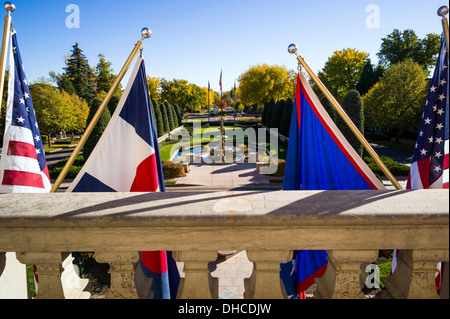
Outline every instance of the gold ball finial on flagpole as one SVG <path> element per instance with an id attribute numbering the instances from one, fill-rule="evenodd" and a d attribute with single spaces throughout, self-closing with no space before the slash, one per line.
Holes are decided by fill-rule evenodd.
<path id="1" fill-rule="evenodd" d="M 150 38 L 152 33 L 151 34 L 151 30 L 145 27 L 141 30 L 142 39 L 149 38 Z"/>
<path id="2" fill-rule="evenodd" d="M 438 9 L 437 14 L 439 16 L 444 17 L 448 12 L 448 7 L 446 6 L 442 6 Z"/>
<path id="3" fill-rule="evenodd" d="M 288 51 L 289 53 L 297 55 L 297 45 L 293 43 L 288 46 Z"/>
<path id="4" fill-rule="evenodd" d="M 15 10 L 15 5 L 9 2 L 6 2 L 4 5 L 5 10 L 9 12 L 8 13 L 14 12 Z"/>

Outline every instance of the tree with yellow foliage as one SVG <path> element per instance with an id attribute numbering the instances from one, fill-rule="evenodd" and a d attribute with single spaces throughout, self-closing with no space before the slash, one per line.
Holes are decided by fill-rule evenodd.
<path id="1" fill-rule="evenodd" d="M 148 91 L 150 99 L 157 100 L 161 99 L 160 98 L 159 90 L 158 90 L 161 81 L 160 78 L 154 77 L 150 77 L 148 74 L 147 76 L 147 83 Z"/>
<path id="2" fill-rule="evenodd" d="M 276 101 L 280 99 L 285 99 L 294 95 L 294 83 L 292 80 L 294 73 L 288 70 L 283 66 L 262 64 L 262 65 L 251 66 L 247 71 L 240 75 L 238 79 L 239 83 L 238 93 L 243 104 L 248 105 L 257 104 L 262 105 L 272 99 Z"/>
<path id="3" fill-rule="evenodd" d="M 325 64 L 324 68 L 318 73 L 318 77 L 337 100 L 341 102 L 346 94 L 351 90 L 356 88 L 356 86 L 360 79 L 365 65 L 367 63 L 369 55 L 368 53 L 359 51 L 355 49 L 348 48 L 340 51 L 335 51 Z M 320 98 L 322 94 L 314 84 L 313 89 Z"/>

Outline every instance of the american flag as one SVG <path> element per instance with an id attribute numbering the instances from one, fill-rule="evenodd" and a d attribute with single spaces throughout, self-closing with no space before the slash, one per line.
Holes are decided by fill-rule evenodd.
<path id="1" fill-rule="evenodd" d="M 406 189 L 425 189 L 432 188 L 436 189 L 449 188 L 449 118 L 448 85 L 448 54 L 445 43 L 445 37 L 442 37 L 441 45 L 437 62 L 433 77 L 430 84 L 428 96 L 424 110 L 423 117 L 416 144 L 411 167 Z"/>
<path id="2" fill-rule="evenodd" d="M 0 193 L 32 193 L 49 192 L 51 188 L 51 184 L 49 176 L 41 137 L 33 106 L 33 105 L 19 50 L 16 33 L 11 25 L 11 43 L 9 63 L 8 95 L 6 108 L 5 127 L 2 154 L 0 161 Z"/>

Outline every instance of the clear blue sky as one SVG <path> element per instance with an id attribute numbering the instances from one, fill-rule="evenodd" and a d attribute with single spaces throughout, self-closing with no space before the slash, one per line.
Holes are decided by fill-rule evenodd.
<path id="1" fill-rule="evenodd" d="M 283 65 L 290 69 L 295 69 L 297 65 L 295 57 L 287 52 L 287 46 L 293 42 L 297 43 L 301 55 L 315 72 L 319 71 L 336 49 L 353 48 L 369 53 L 372 62 L 376 62 L 382 38 L 395 30 L 413 29 L 421 39 L 428 33 L 442 34 L 441 18 L 436 15 L 438 7 L 449 4 L 441 0 L 347 0 L 337 1 L 273 0 L 232 0 L 228 1 L 186 0 L 131 0 L 127 1 L 85 0 L 18 0 L 13 2 L 17 9 L 12 15 L 13 24 L 16 30 L 27 77 L 31 83 L 43 76 L 48 78 L 50 71 L 61 72 L 64 65 L 64 56 L 69 53 L 73 44 L 77 42 L 86 55 L 91 66 L 96 66 L 100 52 L 112 63 L 115 73 L 119 72 L 135 44 L 139 40 L 141 27 L 149 27 L 152 31 L 152 37 L 144 41 L 144 54 L 148 75 L 169 79 L 183 79 L 206 88 L 209 79 L 212 89 L 219 91 L 219 71 L 223 68 L 223 91 L 231 89 L 235 80 L 252 65 L 260 64 Z M 80 28 L 66 28 L 66 19 L 69 15 L 65 8 L 70 4 L 76 4 L 80 11 Z M 365 21 L 372 12 L 365 12 L 369 4 L 375 4 L 379 9 L 379 28 L 368 28 Z"/>

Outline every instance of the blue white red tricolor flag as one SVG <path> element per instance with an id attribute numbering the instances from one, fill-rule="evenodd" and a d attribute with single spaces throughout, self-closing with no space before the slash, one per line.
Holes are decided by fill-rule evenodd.
<path id="1" fill-rule="evenodd" d="M 300 72 L 298 76 L 294 102 L 283 186 L 283 190 L 351 190 L 374 189 L 385 189 L 384 185 L 379 180 L 351 146 L 339 130 L 317 98 L 304 75 Z M 282 264 L 280 274 L 288 294 L 292 298 L 304 298 L 304 291 L 314 284 L 314 279 L 322 276 L 325 272 L 328 264 L 327 253 L 323 250 L 302 250 L 294 252 L 294 256 L 290 263 Z"/>
<path id="2" fill-rule="evenodd" d="M 431 188 L 436 189 L 449 188 L 449 112 L 448 89 L 449 88 L 448 77 L 449 72 L 448 65 L 448 52 L 446 52 L 445 37 L 442 36 L 441 46 L 433 77 L 431 81 L 422 121 L 419 131 L 406 188 L 409 189 L 426 189 Z"/>
<path id="3" fill-rule="evenodd" d="M 434 73 L 430 83 L 428 95 L 423 114 L 422 121 L 416 143 L 410 170 L 406 187 L 408 189 L 449 189 L 449 103 L 448 99 L 449 85 L 448 81 L 449 75 L 448 60 L 448 53 L 446 47 L 445 36 L 442 35 L 440 49 Z M 439 270 L 436 274 L 436 287 L 439 291 L 441 283 L 441 264 L 438 265 Z M 392 273 L 397 265 L 397 261 L 398 251 L 395 249 L 392 264 Z"/>
<path id="4" fill-rule="evenodd" d="M 0 193 L 42 193 L 49 192 L 51 188 L 51 184 L 49 176 L 41 137 L 37 120 L 35 114 L 26 76 L 19 49 L 15 30 L 11 27 L 8 90 L 6 109 L 5 128 L 2 152 L 0 162 Z"/>
<path id="5" fill-rule="evenodd" d="M 145 67 L 143 58 L 139 57 L 134 68 L 127 86 L 107 127 L 82 169 L 70 186 L 67 191 L 78 192 L 150 192 L 165 191 L 163 175 L 156 131 L 147 87 Z M 146 251 L 141 254 L 141 259 L 136 271 L 136 285 L 140 298 L 166 299 L 175 298 L 179 280 L 178 270 L 170 252 L 162 251 Z"/>

